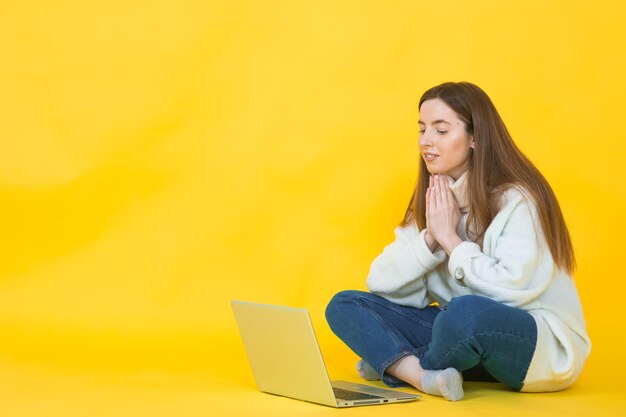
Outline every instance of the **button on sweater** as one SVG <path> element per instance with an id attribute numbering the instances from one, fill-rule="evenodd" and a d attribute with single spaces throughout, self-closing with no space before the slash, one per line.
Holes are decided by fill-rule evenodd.
<path id="1" fill-rule="evenodd" d="M 536 348 L 521 391 L 530 392 L 558 391 L 569 387 L 578 377 L 589 354 L 591 347 L 576 286 L 572 278 L 555 264 L 544 237 L 534 202 L 520 187 L 511 187 L 502 194 L 499 211 L 486 230 L 482 247 L 469 239 L 465 233 L 468 211 L 466 188 L 467 171 L 456 181 L 449 179 L 450 187 L 459 205 L 461 217 L 457 232 L 463 241 L 448 255 L 440 247 L 432 253 L 424 238 L 426 230 L 418 230 L 415 223 L 394 229 L 395 239 L 372 262 L 366 284 L 371 292 L 401 305 L 423 308 L 436 301 L 443 307 L 454 297 L 470 294 L 481 295 L 514 307 L 528 311 L 536 321 L 538 331 Z"/>

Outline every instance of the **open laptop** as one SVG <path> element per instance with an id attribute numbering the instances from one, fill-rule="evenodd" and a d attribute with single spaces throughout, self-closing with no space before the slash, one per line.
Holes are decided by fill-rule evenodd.
<path id="1" fill-rule="evenodd" d="M 335 407 L 344 407 L 414 401 L 422 396 L 403 392 L 343 381 L 330 381 L 313 328 L 308 311 L 304 309 L 238 301 L 233 300 L 231 303 L 247 355 L 259 390 L 265 392 Z"/>

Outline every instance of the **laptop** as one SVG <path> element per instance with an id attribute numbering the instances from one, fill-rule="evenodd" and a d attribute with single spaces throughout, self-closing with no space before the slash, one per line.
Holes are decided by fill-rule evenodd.
<path id="1" fill-rule="evenodd" d="M 422 396 L 403 392 L 343 381 L 330 381 L 307 309 L 246 302 L 233 300 L 231 304 L 245 349 L 259 390 L 269 393 L 334 407 L 348 407 L 414 401 Z"/>

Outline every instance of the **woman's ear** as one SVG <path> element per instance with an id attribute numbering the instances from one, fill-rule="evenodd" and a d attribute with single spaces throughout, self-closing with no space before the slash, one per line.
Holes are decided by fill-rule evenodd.
<path id="1" fill-rule="evenodd" d="M 470 135 L 470 148 L 474 149 L 475 147 L 475 141 L 473 135 Z"/>

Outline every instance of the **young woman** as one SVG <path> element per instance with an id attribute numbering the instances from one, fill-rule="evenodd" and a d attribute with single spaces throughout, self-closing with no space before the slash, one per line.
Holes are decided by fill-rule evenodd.
<path id="1" fill-rule="evenodd" d="M 572 277 L 575 261 L 571 240 L 556 197 L 544 177 L 516 146 L 488 95 L 475 84 L 447 82 L 429 89 L 419 100 L 419 148 L 422 157 L 418 180 L 403 220 L 395 229 L 395 238 L 372 263 L 367 283 L 370 292 L 344 291 L 334 296 L 326 309 L 326 318 L 333 331 L 362 359 L 356 367 L 364 379 L 380 379 L 391 388 L 409 384 L 421 391 L 455 401 L 463 398 L 462 380 L 500 381 L 514 390 L 528 392 L 557 391 L 569 387 L 580 374 L 591 347 L 577 291 Z"/>

